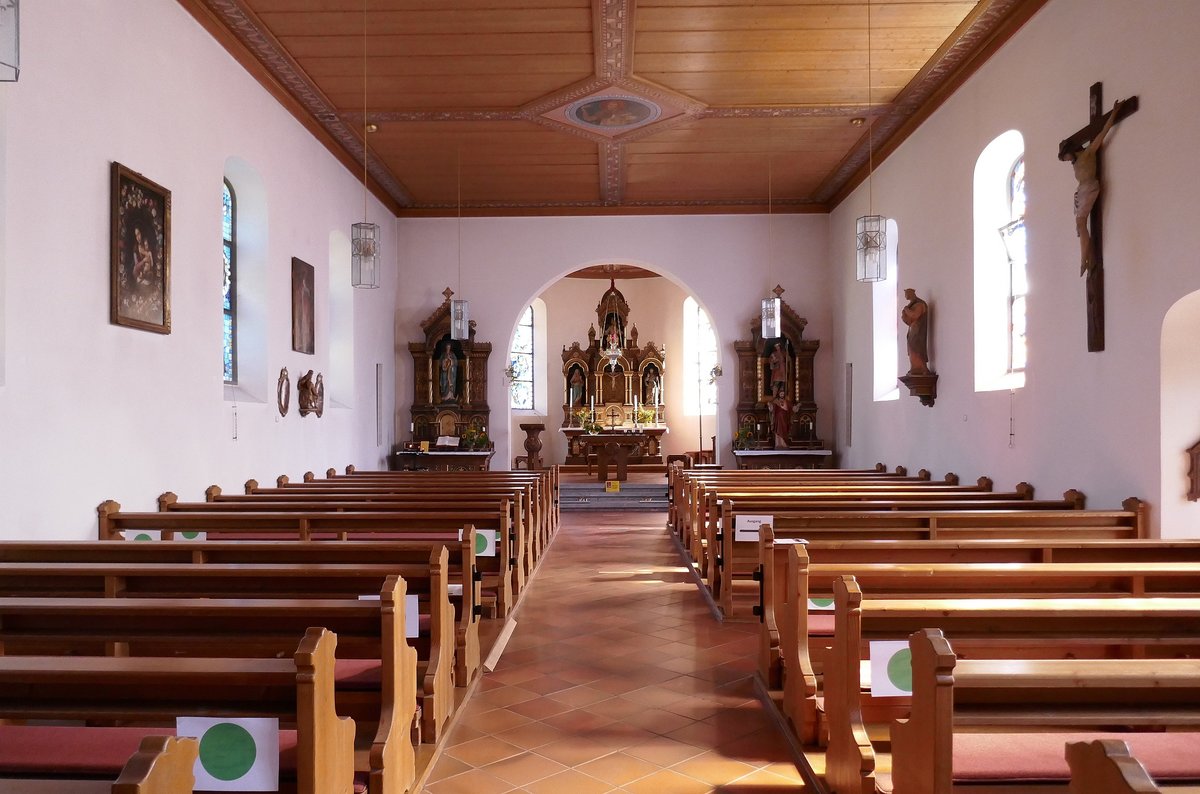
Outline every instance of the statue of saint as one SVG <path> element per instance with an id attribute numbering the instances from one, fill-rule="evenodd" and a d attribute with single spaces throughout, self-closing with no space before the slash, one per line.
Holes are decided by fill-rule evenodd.
<path id="1" fill-rule="evenodd" d="M 792 413 L 797 410 L 786 396 L 785 386 L 781 385 L 775 389 L 774 397 L 769 399 L 771 427 L 773 435 L 774 449 L 787 449 L 790 445 L 790 438 L 792 422 Z"/>
<path id="2" fill-rule="evenodd" d="M 643 380 L 643 386 L 642 403 L 645 405 L 658 405 L 658 392 L 660 380 L 657 370 L 652 366 L 646 369 Z"/>
<path id="3" fill-rule="evenodd" d="M 457 399 L 457 376 L 458 362 L 451 345 L 447 344 L 439 361 L 439 392 L 442 402 L 449 402 Z"/>
<path id="4" fill-rule="evenodd" d="M 911 365 L 907 375 L 930 375 L 928 364 L 928 304 L 917 296 L 914 289 L 906 288 L 904 294 L 909 303 L 901 310 L 901 320 L 908 326 L 907 337 L 907 349 Z"/>
<path id="5" fill-rule="evenodd" d="M 787 356 L 783 342 L 779 342 L 774 347 L 768 358 L 768 367 L 770 372 L 769 383 L 769 390 L 773 395 L 779 386 L 786 389 L 787 379 Z"/>
<path id="6" fill-rule="evenodd" d="M 569 383 L 569 405 L 574 406 L 582 406 L 584 393 L 584 379 L 579 367 L 572 367 Z"/>

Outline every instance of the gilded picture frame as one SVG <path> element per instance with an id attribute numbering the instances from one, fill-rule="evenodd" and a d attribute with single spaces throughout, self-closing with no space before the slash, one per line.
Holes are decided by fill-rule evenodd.
<path id="1" fill-rule="evenodd" d="M 170 231 L 171 195 L 170 191 L 117 162 L 111 164 L 110 301 L 110 323 L 163 334 L 171 333 L 170 278 Z"/>

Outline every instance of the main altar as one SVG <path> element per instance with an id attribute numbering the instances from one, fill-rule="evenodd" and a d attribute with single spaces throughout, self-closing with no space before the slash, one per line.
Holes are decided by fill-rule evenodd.
<path id="1" fill-rule="evenodd" d="M 611 437 L 623 436 L 628 464 L 662 464 L 661 437 L 667 430 L 665 412 L 665 349 L 651 341 L 639 346 L 637 326 L 629 323 L 630 307 L 612 278 L 609 287 L 601 297 L 596 309 L 596 322 L 589 327 L 587 347 L 577 342 L 563 348 L 563 420 L 561 428 L 568 442 L 566 464 L 583 465 L 596 455 L 588 437 L 602 431 Z"/>

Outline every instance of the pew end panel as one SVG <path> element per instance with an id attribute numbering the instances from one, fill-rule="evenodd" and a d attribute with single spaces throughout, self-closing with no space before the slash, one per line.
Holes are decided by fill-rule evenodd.
<path id="1" fill-rule="evenodd" d="M 142 741 L 138 750 L 129 760 L 112 786 L 111 794 L 181 794 L 192 791 L 195 784 L 193 771 L 199 748 L 198 742 L 195 738 L 168 736 L 147 736 Z"/>
<path id="2" fill-rule="evenodd" d="M 297 673 L 297 720 L 299 728 L 297 735 L 297 751 L 299 759 L 311 759 L 310 763 L 299 764 L 297 771 L 297 786 L 299 794 L 349 794 L 353 791 L 355 726 L 353 719 L 338 716 L 335 707 L 335 693 L 336 635 L 322 628 L 309 628 L 294 657 Z"/>
<path id="3" fill-rule="evenodd" d="M 912 696 L 911 717 L 893 722 L 891 732 L 893 794 L 952 794 L 949 789 L 939 785 L 937 769 L 952 769 L 952 744 L 940 740 L 934 727 L 939 720 L 948 721 L 952 717 L 955 656 L 949 644 L 938 630 L 924 629 L 913 635 L 910 641 L 914 687 Z"/>
<path id="4" fill-rule="evenodd" d="M 416 777 L 416 756 L 411 737 L 417 716 L 417 653 L 405 639 L 407 584 L 401 576 L 388 577 L 380 594 L 382 626 L 381 631 L 381 709 L 378 727 L 369 752 L 369 794 L 400 794 L 411 789 Z M 433 719 L 436 708 L 433 701 L 440 693 L 431 693 L 427 688 L 422 710 L 423 719 Z M 452 700 L 452 688 L 441 682 L 443 698 L 448 691 Z M 439 592 L 435 578 L 431 599 Z M 436 616 L 432 632 L 436 638 L 438 626 Z M 444 570 L 440 593 L 445 593 Z M 443 660 L 442 669 L 447 667 Z"/>
<path id="5" fill-rule="evenodd" d="M 1130 754 L 1128 744 L 1122 741 L 1109 739 L 1084 742 L 1070 742 L 1066 744 L 1065 755 L 1071 772 L 1068 794 L 1158 794 L 1161 790 L 1140 762 Z"/>

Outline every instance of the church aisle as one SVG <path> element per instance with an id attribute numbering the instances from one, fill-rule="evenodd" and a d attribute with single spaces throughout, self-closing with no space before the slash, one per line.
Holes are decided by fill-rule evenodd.
<path id="1" fill-rule="evenodd" d="M 783 739 L 754 693 L 752 681 L 757 624 L 721 624 L 714 619 L 665 532 L 663 513 L 563 513 L 561 527 L 517 614 L 517 627 L 495 671 L 486 675 L 452 731 L 425 789 L 430 794 L 649 792 L 656 794 L 804 791 Z"/>

